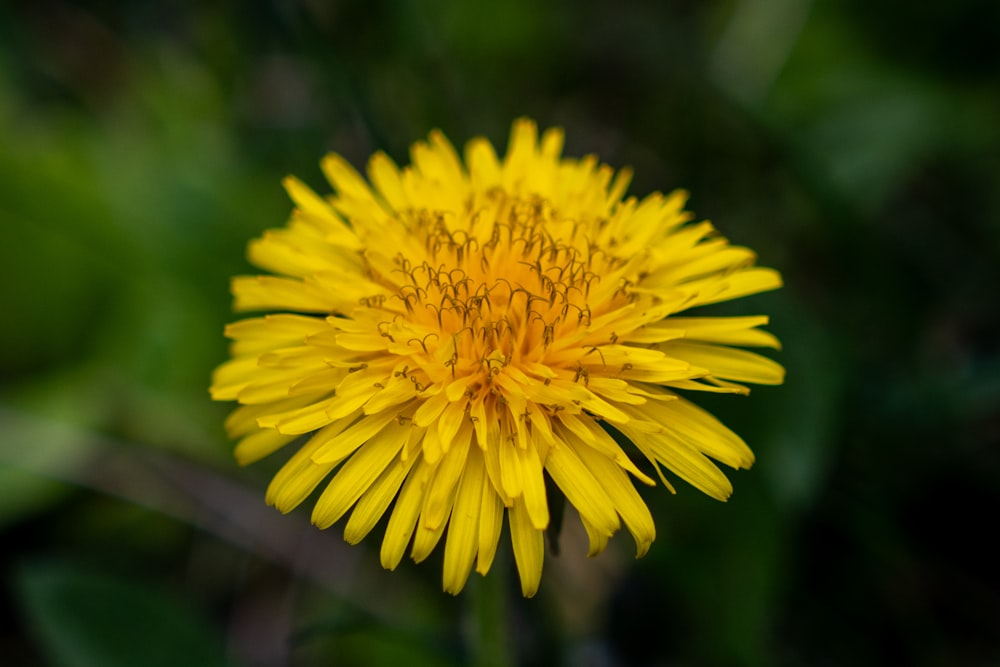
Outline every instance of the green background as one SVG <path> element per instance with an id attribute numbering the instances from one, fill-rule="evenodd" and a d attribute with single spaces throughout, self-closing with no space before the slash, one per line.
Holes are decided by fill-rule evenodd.
<path id="1" fill-rule="evenodd" d="M 576 517 L 568 517 L 558 557 L 549 552 L 538 597 L 520 600 L 508 558 L 491 572 L 511 594 L 510 652 L 523 665 L 983 665 L 1000 663 L 1000 579 L 993 537 L 1000 500 L 1000 241 L 1000 5 L 990 0 L 945 3 L 779 0 L 644 2 L 332 2 L 90 2 L 0 3 L 0 583 L 0 660 L 5 665 L 457 665 L 471 661 L 478 576 L 458 599 L 440 593 L 440 556 L 385 574 L 378 565 L 379 531 L 357 548 L 309 526 L 307 508 L 284 517 L 263 504 L 263 490 L 278 461 L 237 468 L 221 426 L 228 407 L 208 401 L 209 372 L 227 356 L 221 328 L 231 319 L 228 277 L 251 270 L 243 257 L 247 240 L 285 221 L 291 207 L 279 183 L 288 172 L 323 190 L 318 159 L 332 149 L 359 166 L 378 148 L 405 163 L 409 144 L 438 126 L 458 145 L 481 133 L 503 150 L 511 120 L 523 114 L 566 129 L 568 156 L 596 152 L 605 162 L 636 169 L 631 194 L 688 187 L 693 210 L 785 274 L 786 288 L 716 309 L 725 313 L 769 313 L 789 375 L 784 387 L 755 389 L 752 396 L 699 400 L 749 441 L 759 459 L 752 471 L 732 473 L 736 494 L 723 505 L 680 483 L 676 497 L 659 488 L 643 491 L 657 520 L 658 538 L 647 558 L 634 562 L 628 536 L 617 536 L 604 556 L 586 560 Z"/>

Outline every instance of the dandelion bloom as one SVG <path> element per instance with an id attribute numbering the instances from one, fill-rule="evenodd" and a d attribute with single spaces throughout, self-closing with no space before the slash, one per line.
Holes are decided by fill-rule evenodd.
<path id="1" fill-rule="evenodd" d="M 707 222 L 692 222 L 683 191 L 624 198 L 630 175 L 589 158 L 562 158 L 563 131 L 552 128 L 539 137 L 533 121 L 516 120 L 502 160 L 482 137 L 468 142 L 463 159 L 439 131 L 411 147 L 412 165 L 400 169 L 382 152 L 370 158 L 366 181 L 341 156 L 330 154 L 321 163 L 334 194 L 321 198 L 293 176 L 283 183 L 296 206 L 288 224 L 249 244 L 252 263 L 276 275 L 234 278 L 235 307 L 242 311 L 282 311 L 230 324 L 233 358 L 216 369 L 212 397 L 240 403 L 226 422 L 239 463 L 248 465 L 295 441 L 297 449 L 267 489 L 267 502 L 288 513 L 326 481 L 312 512 L 313 523 L 325 529 L 346 516 L 344 539 L 355 545 L 389 512 L 380 554 L 383 567 L 394 569 L 408 548 L 414 561 L 426 559 L 444 535 L 443 587 L 452 594 L 461 591 L 473 567 L 485 575 L 494 559 L 505 514 L 524 596 L 534 595 L 540 582 L 551 493 L 560 493 L 577 511 L 596 555 L 624 523 L 642 556 L 655 538 L 654 522 L 633 481 L 654 486 L 653 471 L 672 492 L 663 468 L 720 501 L 731 495 L 731 484 L 712 460 L 740 469 L 752 465 L 753 453 L 739 437 L 677 391 L 749 393 L 741 383 L 779 384 L 784 369 L 766 357 L 733 346 L 779 347 L 776 338 L 761 329 L 768 317 L 678 316 L 685 310 L 780 287 L 779 273 L 756 265 L 753 251 L 731 245 Z M 640 462 L 639 468 L 620 443 L 626 443 Z"/>

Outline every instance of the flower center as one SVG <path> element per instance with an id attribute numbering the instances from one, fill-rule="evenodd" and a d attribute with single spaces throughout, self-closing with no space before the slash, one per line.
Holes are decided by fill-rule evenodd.
<path id="1" fill-rule="evenodd" d="M 421 365 L 434 382 L 431 366 L 444 367 L 452 379 L 467 378 L 471 387 L 493 385 L 494 378 L 511 368 L 536 378 L 566 369 L 575 381 L 587 382 L 590 376 L 578 360 L 580 341 L 596 317 L 630 302 L 629 281 L 620 276 L 629 262 L 600 250 L 582 231 L 597 228 L 590 222 L 562 220 L 549 202 L 541 198 L 515 198 L 495 189 L 467 204 L 465 213 L 458 215 L 429 210 L 412 211 L 407 217 L 412 237 L 423 244 L 423 260 L 416 264 L 401 251 L 394 256 L 392 277 L 381 276 L 396 293 L 384 302 L 386 310 L 398 311 L 393 321 L 379 322 L 380 333 L 387 338 L 395 334 L 405 319 L 408 342 L 427 355 Z"/>

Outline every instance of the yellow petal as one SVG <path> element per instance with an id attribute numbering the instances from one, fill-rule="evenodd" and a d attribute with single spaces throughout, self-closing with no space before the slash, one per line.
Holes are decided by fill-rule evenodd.
<path id="1" fill-rule="evenodd" d="M 314 372 L 309 366 L 298 368 L 266 369 L 258 368 L 256 380 L 248 384 L 239 391 L 236 399 L 243 404 L 253 404 L 272 403 L 286 398 L 292 394 L 292 389 L 298 385 L 304 376 L 309 377 L 310 372 Z M 300 389 L 295 395 L 303 396 L 311 393 L 316 401 L 323 398 L 331 392 L 334 384 L 323 384 L 304 391 Z M 323 374 L 325 369 L 317 372 Z"/>
<path id="2" fill-rule="evenodd" d="M 450 403 L 442 413 L 437 424 L 439 438 L 443 449 L 447 451 L 459 430 L 464 424 L 468 424 L 470 435 L 472 432 L 472 426 L 471 422 L 465 419 L 466 415 L 465 409 L 468 401 L 464 400 L 462 401 Z"/>
<path id="3" fill-rule="evenodd" d="M 554 163 L 560 157 L 564 143 L 564 131 L 560 128 L 547 128 L 543 134 L 540 144 L 540 152 L 541 156 Z"/>
<path id="4" fill-rule="evenodd" d="M 419 563 L 426 559 L 434 550 L 444 533 L 447 522 L 443 521 L 433 529 L 428 523 L 423 521 L 423 512 L 415 527 L 411 557 L 415 563 Z M 454 500 L 455 494 L 453 493 L 448 499 L 445 514 L 450 514 Z"/>
<path id="5" fill-rule="evenodd" d="M 336 463 L 318 464 L 312 460 L 312 455 L 322 444 L 322 439 L 328 435 L 322 430 L 302 446 L 277 473 L 269 484 L 266 495 L 266 502 L 284 513 L 289 512 L 300 504 L 336 466 Z M 335 424 L 326 429 L 335 432 L 340 426 Z"/>
<path id="6" fill-rule="evenodd" d="M 652 463 L 659 462 L 683 479 L 708 495 L 718 500 L 727 500 L 732 492 L 732 485 L 725 476 L 706 456 L 683 440 L 665 431 L 660 433 L 653 434 L 631 429 L 626 425 L 620 429 Z"/>
<path id="7" fill-rule="evenodd" d="M 533 597 L 538 589 L 541 576 L 544 556 L 543 533 L 533 527 L 522 499 L 515 499 L 514 503 L 508 512 L 508 516 L 513 550 L 520 578 L 522 594 L 527 598 Z"/>
<path id="8" fill-rule="evenodd" d="M 533 527 L 539 530 L 545 530 L 549 523 L 549 513 L 542 465 L 536 447 L 532 444 L 523 449 L 517 448 L 515 453 L 519 461 L 520 474 L 524 503 Z"/>
<path id="9" fill-rule="evenodd" d="M 294 177 L 290 176 L 283 180 L 284 187 L 297 206 L 303 218 L 317 224 L 326 234 L 329 241 L 351 249 L 358 249 L 362 247 L 354 233 L 344 223 L 343 219 L 320 197 L 301 181 Z"/>
<path id="10" fill-rule="evenodd" d="M 613 206 L 618 204 L 624 196 L 633 176 L 633 170 L 626 166 L 618 171 L 608 191 L 608 204 Z"/>
<path id="11" fill-rule="evenodd" d="M 272 349 L 286 347 L 295 344 L 300 344 L 309 336 L 326 328 L 326 324 L 322 318 L 287 314 L 279 314 L 245 319 L 225 326 L 225 335 L 233 340 L 232 353 L 236 356 L 255 354 Z"/>
<path id="12" fill-rule="evenodd" d="M 325 463 L 341 461 L 352 454 L 357 448 L 384 430 L 390 433 L 395 433 L 399 430 L 398 423 L 395 429 L 386 427 L 397 419 L 397 415 L 393 413 L 383 413 L 376 415 L 367 415 L 356 421 L 348 428 L 321 443 L 321 447 L 313 454 L 313 459 L 318 463 Z"/>
<path id="13" fill-rule="evenodd" d="M 409 434 L 409 427 L 397 423 L 383 429 L 369 439 L 352 455 L 336 474 L 315 504 L 312 515 L 312 521 L 317 527 L 324 529 L 337 522 L 375 481 L 396 457 Z M 313 456 L 314 461 L 320 457 L 318 453 Z"/>
<path id="14" fill-rule="evenodd" d="M 476 138 L 467 143 L 465 150 L 466 162 L 468 166 L 473 186 L 478 190 L 484 192 L 499 184 L 501 177 L 500 164 L 493 147 L 488 141 L 482 138 Z"/>
<path id="15" fill-rule="evenodd" d="M 291 229 L 265 231 L 263 236 L 250 242 L 247 251 L 248 260 L 255 265 L 271 272 L 300 278 L 318 272 L 335 268 L 349 260 L 342 253 L 339 249 L 328 244 L 312 230 L 309 235 L 302 231 L 297 232 Z M 306 228 L 301 223 L 297 223 L 300 230 Z"/>
<path id="16" fill-rule="evenodd" d="M 610 535 L 595 526 L 585 518 L 581 516 L 581 521 L 588 536 L 589 545 L 588 556 L 593 557 L 603 552 L 607 545 Z"/>
<path id="17" fill-rule="evenodd" d="M 439 437 L 439 431 L 435 428 L 425 428 L 424 436 L 421 443 L 421 449 L 425 460 L 430 464 L 434 465 L 438 464 L 444 453 Z"/>
<path id="18" fill-rule="evenodd" d="M 280 412 L 303 406 L 312 400 L 308 398 L 304 400 L 298 397 L 293 397 L 274 404 L 241 406 L 232 411 L 225 421 L 225 428 L 229 438 L 237 438 L 257 431 L 261 428 L 258 422 L 259 418 L 265 414 L 276 410 Z"/>
<path id="19" fill-rule="evenodd" d="M 332 394 L 347 374 L 343 368 L 332 368 L 327 364 L 320 361 L 321 365 L 313 368 L 311 363 L 307 366 L 293 366 L 292 370 L 302 377 L 286 388 L 286 394 L 293 396 L 306 396 L 317 393 Z M 250 403 L 253 394 L 245 390 L 241 394 L 244 398 L 244 403 Z M 278 364 L 282 361 L 279 357 Z"/>
<path id="20" fill-rule="evenodd" d="M 499 436 L 489 439 L 489 444 L 486 449 L 482 449 L 486 466 L 489 481 L 505 506 L 509 506 L 511 502 L 512 496 L 505 489 L 503 479 L 503 465 L 500 460 L 502 449 Z M 519 496 L 520 490 L 519 480 L 517 488 Z M 499 428 L 494 431 L 499 435 Z"/>
<path id="21" fill-rule="evenodd" d="M 533 120 L 522 118 L 515 121 L 512 127 L 506 155 L 504 161 L 504 182 L 508 187 L 512 186 L 518 178 L 522 177 L 527 165 L 534 156 L 537 150 L 537 126 Z"/>
<path id="22" fill-rule="evenodd" d="M 306 312 L 328 313 L 336 310 L 342 303 L 342 299 L 312 284 L 295 279 L 268 276 L 234 277 L 231 287 L 235 298 L 234 308 L 241 311 L 250 310 L 286 310 Z"/>
<path id="23" fill-rule="evenodd" d="M 272 410 L 274 406 L 266 405 L 242 405 L 229 413 L 225 422 L 226 434 L 231 438 L 235 438 L 257 432 L 261 428 L 257 424 L 257 418 L 266 410 Z"/>
<path id="24" fill-rule="evenodd" d="M 749 351 L 723 346 L 685 341 L 671 341 L 658 346 L 662 351 L 668 355 L 685 361 L 696 367 L 708 369 L 712 375 L 723 379 L 771 385 L 781 384 L 784 379 L 784 370 L 781 365 L 768 358 Z"/>
<path id="25" fill-rule="evenodd" d="M 741 438 L 708 412 L 683 398 L 661 405 L 659 409 L 646 415 L 667 431 L 684 440 L 690 445 L 711 457 L 734 468 L 748 468 L 754 463 L 754 454 Z"/>
<path id="26" fill-rule="evenodd" d="M 494 559 L 502 528 L 503 514 L 503 504 L 500 497 L 496 492 L 494 485 L 488 478 L 484 478 L 482 485 L 481 509 L 478 540 L 478 555 L 476 567 L 477 572 L 484 575 L 488 572 Z"/>
<path id="27" fill-rule="evenodd" d="M 450 402 L 445 392 L 441 392 L 422 402 L 414 414 L 413 418 L 416 425 L 425 427 L 430 425 L 435 422 Z"/>
<path id="28" fill-rule="evenodd" d="M 567 443 L 551 446 L 545 462 L 545 468 L 556 484 L 565 495 L 567 499 L 595 529 L 609 536 L 618 530 L 620 525 L 618 517 L 609 498 L 601 485 L 582 462 L 572 446 Z"/>
<path id="29" fill-rule="evenodd" d="M 397 406 L 413 398 L 416 392 L 414 384 L 410 381 L 401 377 L 395 377 L 383 385 L 363 406 L 364 412 L 368 414 L 374 414 Z"/>
<path id="30" fill-rule="evenodd" d="M 770 318 L 766 316 L 748 316 L 744 317 L 712 317 L 702 318 L 672 317 L 662 323 L 673 330 L 678 329 L 683 331 L 686 339 L 722 344 L 741 346 L 756 346 L 780 349 L 780 342 L 771 334 L 755 327 L 767 325 Z"/>
<path id="31" fill-rule="evenodd" d="M 407 477 L 399 494 L 386 528 L 380 552 L 381 564 L 385 569 L 394 570 L 398 565 L 413 534 L 423 503 L 427 479 L 432 470 L 423 457 L 414 457 L 420 459 Z"/>
<path id="32" fill-rule="evenodd" d="M 460 159 L 453 145 L 440 130 L 434 130 L 429 134 L 430 144 L 434 154 L 437 158 L 442 178 L 446 184 L 458 193 L 465 194 L 465 172 Z"/>
<path id="33" fill-rule="evenodd" d="M 781 276 L 777 271 L 767 268 L 755 267 L 739 271 L 723 279 L 713 276 L 689 283 L 684 283 L 684 288 L 705 296 L 696 297 L 689 306 L 704 305 L 739 298 L 745 296 L 775 289 L 782 286 Z M 719 285 L 719 290 L 706 289 L 713 285 Z"/>
<path id="34" fill-rule="evenodd" d="M 647 552 L 655 537 L 655 525 L 650 511 L 621 467 L 598 451 L 586 446 L 580 446 L 575 449 L 581 460 L 600 483 L 635 540 L 637 553 L 635 557 L 641 557 Z"/>
<path id="35" fill-rule="evenodd" d="M 344 539 L 351 544 L 357 544 L 374 528 L 396 496 L 405 478 L 419 457 L 410 457 L 406 459 L 398 458 L 386 468 L 379 477 L 363 494 L 354 507 L 344 529 Z"/>
<path id="36" fill-rule="evenodd" d="M 562 428 L 557 429 L 557 434 L 565 440 L 575 445 L 575 438 L 585 445 L 596 450 L 623 468 L 645 484 L 654 485 L 653 480 L 639 470 L 614 439 L 593 419 L 588 416 L 578 416 L 562 413 L 559 418 Z M 634 424 L 636 420 L 632 420 L 629 424 Z"/>
<path id="37" fill-rule="evenodd" d="M 485 468 L 480 450 L 476 447 L 470 447 L 448 528 L 448 534 L 445 546 L 443 570 L 443 586 L 445 591 L 457 595 L 464 586 L 470 573 L 479 543 L 480 517 L 484 510 L 482 502 Z"/>
<path id="38" fill-rule="evenodd" d="M 286 434 L 302 434 L 314 431 L 336 420 L 328 416 L 327 411 L 338 398 L 334 397 L 314 402 L 305 406 L 281 412 L 260 416 L 257 421 L 260 426 L 266 428 L 275 428 L 280 432 Z M 277 407 L 277 404 L 265 404 L 271 408 Z"/>
<path id="39" fill-rule="evenodd" d="M 321 161 L 321 168 L 330 183 L 341 196 L 365 200 L 372 200 L 372 193 L 368 184 L 353 167 L 340 155 L 329 153 Z"/>
<path id="40" fill-rule="evenodd" d="M 262 429 L 243 438 L 235 447 L 234 455 L 239 465 L 247 465 L 263 458 L 283 447 L 299 436 L 282 434 L 273 429 Z"/>
<path id="41" fill-rule="evenodd" d="M 331 420 L 342 418 L 360 409 L 370 401 L 378 392 L 378 388 L 372 383 L 362 383 L 349 387 L 344 387 L 343 381 L 337 388 L 336 395 L 331 399 L 327 408 L 327 415 Z"/>
<path id="42" fill-rule="evenodd" d="M 220 365 L 213 373 L 213 380 L 210 392 L 213 400 L 235 400 L 239 394 L 257 374 L 259 366 L 257 355 L 229 360 Z"/>
<path id="43" fill-rule="evenodd" d="M 371 180 L 389 206 L 399 212 L 408 208 L 409 203 L 404 193 L 398 168 L 384 152 L 377 152 L 371 158 L 368 165 L 368 173 Z"/>
<path id="44" fill-rule="evenodd" d="M 522 494 L 523 485 L 521 463 L 516 446 L 507 438 L 503 438 L 500 442 L 491 443 L 491 448 L 496 448 L 499 452 L 499 459 L 502 487 L 505 494 L 512 499 L 518 497 Z"/>
<path id="45" fill-rule="evenodd" d="M 443 525 L 453 502 L 457 484 L 465 466 L 471 442 L 472 432 L 471 424 L 467 424 L 459 433 L 453 444 L 442 458 L 437 467 L 433 480 L 428 488 L 422 513 L 421 524 L 430 529 L 437 529 Z"/>

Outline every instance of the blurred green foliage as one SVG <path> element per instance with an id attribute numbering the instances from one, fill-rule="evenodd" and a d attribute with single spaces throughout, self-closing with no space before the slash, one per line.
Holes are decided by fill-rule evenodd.
<path id="1" fill-rule="evenodd" d="M 181 664 L 203 667 L 218 667 L 226 664 L 223 644 L 192 611 L 165 593 L 103 574 L 82 573 L 75 565 L 35 563 L 16 574 L 23 607 L 50 659 L 56 664 L 84 667 L 125 667 L 138 664 L 172 666 Z"/>
<path id="2" fill-rule="evenodd" d="M 759 464 L 734 478 L 735 498 L 723 506 L 688 488 L 645 490 L 660 536 L 647 558 L 633 563 L 624 537 L 599 559 L 586 560 L 574 516 L 567 517 L 560 556 L 549 555 L 540 595 L 530 602 L 513 597 L 511 650 L 521 664 L 751 665 L 990 664 L 1000 661 L 1000 580 L 987 528 L 1000 505 L 1000 120 L 998 5 L 982 0 L 937 4 L 737 0 L 613 3 L 435 1 L 194 3 L 8 2 L 0 6 L 0 524 L 3 534 L 0 652 L 5 664 L 461 665 L 470 659 L 472 590 L 455 600 L 439 592 L 440 558 L 387 575 L 378 568 L 377 538 L 354 549 L 310 528 L 303 512 L 282 518 L 262 503 L 273 461 L 237 470 L 221 427 L 227 408 L 207 400 L 208 374 L 225 356 L 229 276 L 252 270 L 242 257 L 247 239 L 284 221 L 290 209 L 279 180 L 292 172 L 321 189 L 318 158 L 333 149 L 360 166 L 376 148 L 405 163 L 409 144 L 438 126 L 458 144 L 481 133 L 502 147 L 511 119 L 523 114 L 567 129 L 567 155 L 595 152 L 614 166 L 635 166 L 634 194 L 688 187 L 693 210 L 784 273 L 787 288 L 719 311 L 771 314 L 789 376 L 785 387 L 755 390 L 751 399 L 708 397 L 702 401 L 753 445 Z"/>

